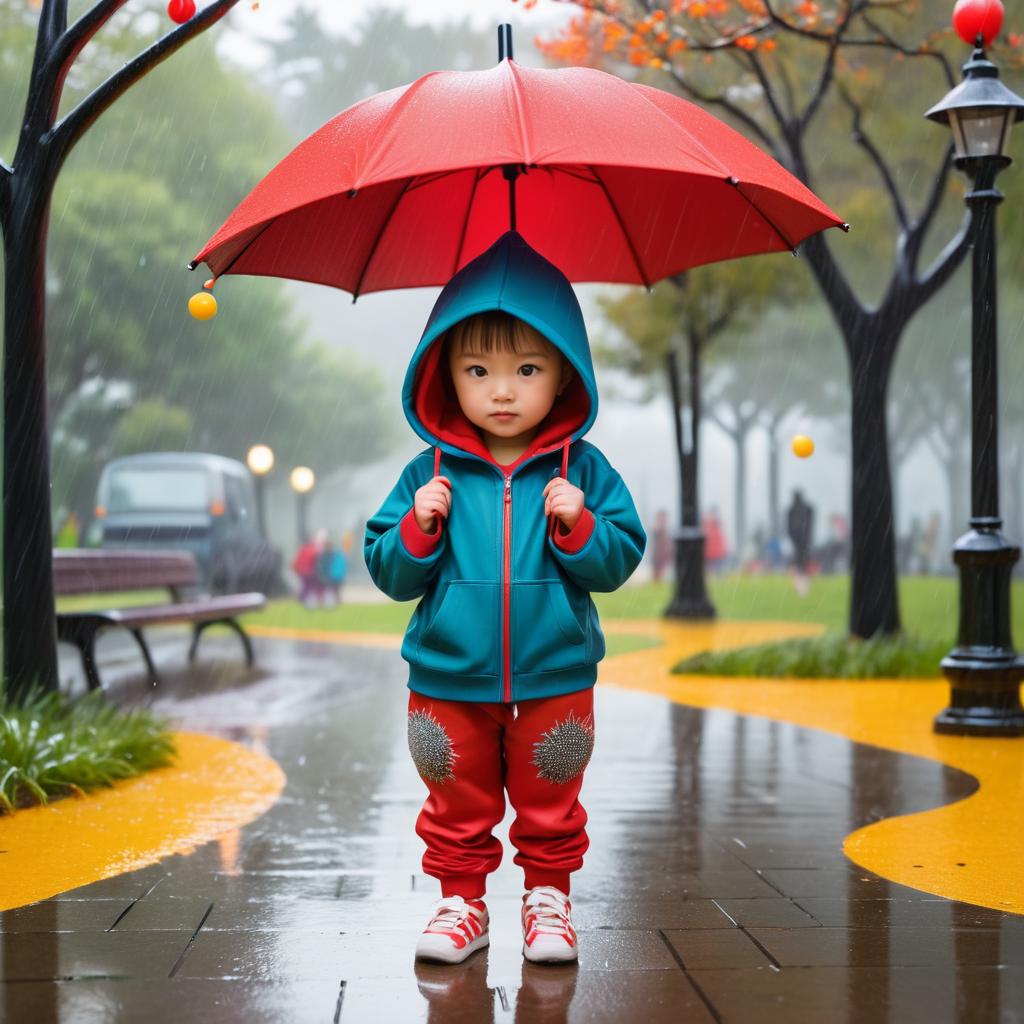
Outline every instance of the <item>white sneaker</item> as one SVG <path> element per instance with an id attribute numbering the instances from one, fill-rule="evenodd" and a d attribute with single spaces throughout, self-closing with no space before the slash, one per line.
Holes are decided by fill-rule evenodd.
<path id="1" fill-rule="evenodd" d="M 540 886 L 530 890 L 523 896 L 522 921 L 524 943 L 522 952 L 526 959 L 533 962 L 559 962 L 572 961 L 578 959 L 577 936 L 571 922 L 571 904 L 568 896 L 554 886 Z"/>
<path id="2" fill-rule="evenodd" d="M 482 899 L 466 900 L 459 895 L 440 899 L 437 903 L 433 916 L 418 940 L 415 957 L 449 963 L 460 963 L 473 953 L 489 944 L 488 929 L 489 914 Z"/>

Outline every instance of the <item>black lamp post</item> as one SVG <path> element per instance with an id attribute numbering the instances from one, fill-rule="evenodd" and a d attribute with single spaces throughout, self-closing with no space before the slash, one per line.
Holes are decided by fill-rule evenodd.
<path id="1" fill-rule="evenodd" d="M 964 199 L 972 211 L 973 253 L 972 284 L 972 464 L 970 529 L 954 545 L 953 559 L 960 571 L 959 642 L 942 661 L 942 668 L 951 685 L 951 704 L 935 718 L 935 732 L 967 735 L 1024 736 L 1024 715 L 1019 692 L 1024 663 L 1013 647 L 1010 624 L 1010 578 L 1021 551 L 1002 534 L 998 498 L 998 420 L 995 209 L 1004 197 L 994 186 L 996 174 L 1012 162 L 1003 152 L 1011 124 L 1024 116 L 1024 100 L 1000 82 L 998 68 L 986 58 L 983 38 L 979 32 L 971 59 L 963 66 L 964 80 L 924 116 L 950 126 L 954 137 L 956 166 L 968 173 L 973 186 Z"/>
<path id="2" fill-rule="evenodd" d="M 268 541 L 265 490 L 265 479 L 267 475 L 273 468 L 275 460 L 273 451 L 268 445 L 258 444 L 251 447 L 247 455 L 247 464 L 253 475 L 256 487 L 258 520 L 261 538 Z"/>
<path id="3" fill-rule="evenodd" d="M 293 469 L 289 478 L 290 485 L 297 495 L 297 521 L 299 544 L 304 544 L 309 540 L 310 536 L 308 524 L 308 496 L 315 483 L 315 473 L 309 468 L 302 465 Z"/>

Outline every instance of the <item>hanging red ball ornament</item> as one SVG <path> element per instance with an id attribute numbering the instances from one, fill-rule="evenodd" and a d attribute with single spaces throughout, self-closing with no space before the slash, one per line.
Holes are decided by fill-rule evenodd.
<path id="1" fill-rule="evenodd" d="M 190 20 L 196 14 L 196 5 L 194 0 L 170 0 L 167 7 L 167 11 L 169 18 L 180 25 Z"/>
<path id="2" fill-rule="evenodd" d="M 958 0 L 954 8 L 952 18 L 953 27 L 961 39 L 970 45 L 974 45 L 978 34 L 982 35 L 985 46 L 989 46 L 998 34 L 1003 24 L 1004 8 L 1002 0 Z"/>

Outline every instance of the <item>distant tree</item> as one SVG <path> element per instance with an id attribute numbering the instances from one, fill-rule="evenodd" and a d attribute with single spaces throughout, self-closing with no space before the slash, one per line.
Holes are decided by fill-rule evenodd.
<path id="1" fill-rule="evenodd" d="M 969 213 L 928 267 L 921 269 L 929 231 L 942 221 L 938 213 L 949 190 L 949 139 L 921 120 L 921 113 L 955 83 L 952 61 L 940 47 L 948 29 L 949 9 L 899 0 L 571 0 L 583 10 L 543 46 L 553 58 L 574 63 L 611 63 L 673 88 L 687 98 L 717 110 L 854 222 L 870 225 L 872 244 L 859 294 L 849 264 L 838 260 L 824 234 L 813 235 L 800 247 L 843 338 L 851 374 L 852 510 L 852 576 L 849 631 L 862 637 L 899 631 L 888 433 L 884 411 L 892 366 L 903 332 L 916 313 L 949 279 L 969 251 Z M 883 185 L 892 215 L 888 225 L 879 220 L 877 201 L 861 190 L 862 201 L 850 203 L 850 194 L 869 172 Z M 887 268 L 879 258 L 879 239 L 888 233 L 892 255 Z M 934 76 L 914 78 L 906 66 L 937 70 Z M 914 208 L 908 203 L 902 182 L 913 182 Z M 947 49 L 964 59 L 962 44 Z M 860 158 L 846 144 L 850 132 Z M 862 296 L 878 288 L 878 301 Z"/>
<path id="2" fill-rule="evenodd" d="M 652 395 L 663 389 L 671 402 L 678 463 L 680 498 L 680 542 L 677 548 L 676 591 L 665 613 L 669 617 L 696 618 L 714 615 L 703 578 L 703 537 L 701 533 L 698 486 L 699 440 L 702 414 L 704 410 L 702 363 L 712 342 L 719 336 L 749 329 L 772 303 L 796 300 L 806 289 L 806 281 L 798 269 L 765 258 L 698 268 L 656 285 L 650 295 L 635 289 L 618 298 L 604 297 L 598 301 L 605 319 L 617 329 L 617 340 L 595 344 L 596 359 L 646 381 Z"/>

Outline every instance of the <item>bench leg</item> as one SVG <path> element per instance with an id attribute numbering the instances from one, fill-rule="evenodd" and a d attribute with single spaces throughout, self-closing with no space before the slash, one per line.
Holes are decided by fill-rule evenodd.
<path id="1" fill-rule="evenodd" d="M 132 629 L 130 631 L 139 645 L 149 672 L 151 681 L 154 685 L 159 682 L 159 677 L 148 646 L 143 636 L 141 629 Z"/>
<path id="2" fill-rule="evenodd" d="M 88 684 L 90 692 L 97 690 L 103 691 L 102 682 L 99 675 L 94 653 L 96 635 L 96 631 L 91 631 L 88 635 L 84 636 L 79 646 L 82 665 Z"/>
<path id="3" fill-rule="evenodd" d="M 94 653 L 96 638 L 100 628 L 91 622 L 77 623 L 73 626 L 63 622 L 58 618 L 58 639 L 63 642 L 71 643 L 78 648 L 89 691 L 103 690 L 102 682 L 99 675 Z"/>
<path id="4" fill-rule="evenodd" d="M 200 638 L 203 630 L 208 623 L 193 623 L 193 634 L 188 655 L 188 660 L 190 664 L 194 662 L 196 657 Z"/>
<path id="5" fill-rule="evenodd" d="M 191 664 L 195 659 L 201 634 L 207 626 L 218 624 L 226 625 L 236 632 L 242 643 L 245 654 L 245 662 L 248 668 L 254 664 L 254 653 L 250 638 L 238 622 L 232 618 L 223 620 L 213 620 L 194 624 L 192 641 L 189 652 L 189 660 Z"/>

